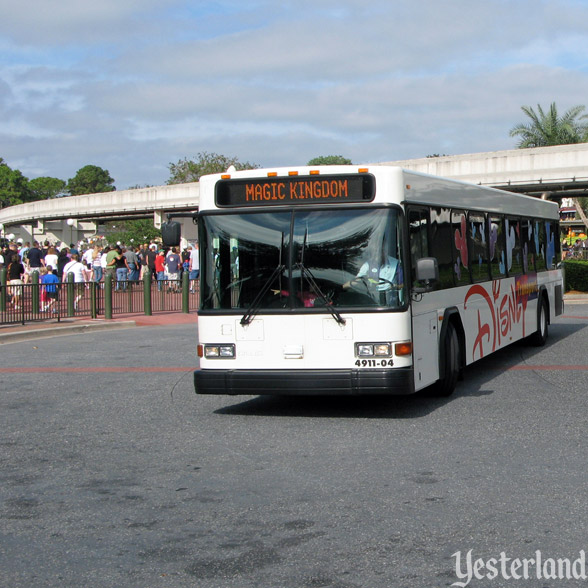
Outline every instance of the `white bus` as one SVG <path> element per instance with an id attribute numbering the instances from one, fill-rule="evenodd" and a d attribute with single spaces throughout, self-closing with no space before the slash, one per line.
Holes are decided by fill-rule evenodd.
<path id="1" fill-rule="evenodd" d="M 193 375 L 197 394 L 295 395 L 312 394 L 410 394 L 430 386 L 439 395 L 451 395 L 465 366 L 524 337 L 537 346 L 545 344 L 551 319 L 563 311 L 563 287 L 557 205 L 552 202 L 386 166 L 347 166 L 309 167 L 235 172 L 201 177 L 198 220 L 201 263 L 198 355 L 201 367 Z"/>

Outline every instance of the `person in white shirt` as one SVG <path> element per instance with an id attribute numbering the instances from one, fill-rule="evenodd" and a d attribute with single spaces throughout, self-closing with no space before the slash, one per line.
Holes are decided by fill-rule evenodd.
<path id="1" fill-rule="evenodd" d="M 198 244 L 191 246 L 190 256 L 189 263 L 189 271 L 190 291 L 193 292 L 195 291 L 195 282 L 199 276 L 199 253 Z"/>
<path id="2" fill-rule="evenodd" d="M 84 266 L 83 273 L 86 282 L 92 281 L 93 263 L 93 249 L 89 248 L 84 251 L 81 260 Z"/>
<path id="3" fill-rule="evenodd" d="M 78 303 L 82 297 L 84 292 L 84 286 L 85 280 L 83 272 L 84 268 L 83 264 L 79 261 L 79 254 L 72 254 L 71 259 L 64 267 L 62 279 L 63 283 L 67 282 L 67 277 L 69 273 L 72 273 L 74 279 L 76 291 L 76 296 L 74 302 L 74 309 L 77 309 Z"/>
<path id="4" fill-rule="evenodd" d="M 51 266 L 55 272 L 57 272 L 58 264 L 58 257 L 57 252 L 54 247 L 50 247 L 47 253 L 44 258 L 45 267 Z"/>

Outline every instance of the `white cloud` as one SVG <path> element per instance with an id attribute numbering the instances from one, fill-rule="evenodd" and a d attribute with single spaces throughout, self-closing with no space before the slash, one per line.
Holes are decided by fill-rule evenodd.
<path id="1" fill-rule="evenodd" d="M 209 150 L 272 166 L 303 163 L 315 155 L 342 154 L 358 162 L 402 159 L 436 153 L 461 153 L 514 147 L 507 131 L 524 117 L 519 106 L 555 103 L 563 110 L 585 102 L 588 95 L 588 69 L 582 57 L 587 41 L 588 6 L 575 0 L 491 0 L 487 2 L 414 0 L 377 0 L 367 5 L 359 0 L 324 0 L 188 2 L 184 0 L 107 0 L 99 3 L 69 0 L 60 3 L 26 0 L 12 5 L 0 23 L 0 121 L 0 157 L 29 176 L 52 175 L 66 179 L 88 162 L 107 168 L 121 189 L 129 185 L 166 182 L 168 162 Z"/>

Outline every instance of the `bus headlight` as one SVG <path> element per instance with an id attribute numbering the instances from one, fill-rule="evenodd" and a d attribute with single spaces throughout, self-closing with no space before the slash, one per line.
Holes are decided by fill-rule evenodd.
<path id="1" fill-rule="evenodd" d="M 236 354 L 235 344 L 223 344 L 215 345 L 211 344 L 209 345 L 204 345 L 204 357 L 208 359 L 226 359 L 235 358 Z"/>
<path id="2" fill-rule="evenodd" d="M 390 343 L 355 343 L 355 357 L 391 357 L 392 354 L 391 345 Z"/>

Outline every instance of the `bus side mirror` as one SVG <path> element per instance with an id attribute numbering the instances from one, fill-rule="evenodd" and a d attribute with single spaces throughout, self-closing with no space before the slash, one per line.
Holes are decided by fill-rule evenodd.
<path id="1" fill-rule="evenodd" d="M 413 292 L 418 293 L 430 292 L 433 288 L 433 283 L 439 280 L 439 272 L 437 259 L 433 257 L 419 258 L 416 264 L 416 273 L 415 278 L 417 283 L 422 285 L 413 288 Z"/>
<path id="2" fill-rule="evenodd" d="M 161 230 L 162 238 L 164 246 L 169 247 L 176 247 L 180 245 L 181 233 L 181 225 L 178 221 L 169 220 L 162 223 L 161 226 Z"/>

